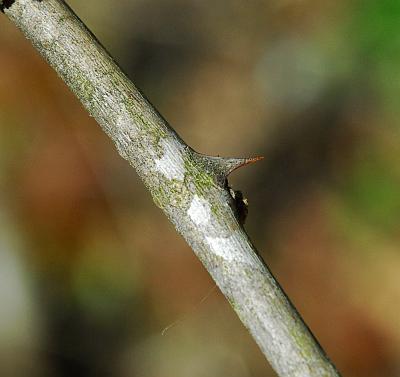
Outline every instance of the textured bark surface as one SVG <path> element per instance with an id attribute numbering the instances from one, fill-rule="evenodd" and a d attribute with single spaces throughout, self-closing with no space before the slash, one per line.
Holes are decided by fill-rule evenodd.
<path id="1" fill-rule="evenodd" d="M 237 219 L 235 203 L 227 188 L 226 177 L 230 171 L 250 161 L 245 159 L 225 159 L 200 155 L 187 146 L 119 68 L 108 54 L 70 9 L 61 0 L 24 0 L 2 1 L 3 12 L 25 35 L 71 89 L 90 113 L 114 142 L 120 155 L 134 167 L 151 193 L 156 205 L 162 209 L 205 266 L 244 324 L 248 329 L 279 376 L 335 376 L 339 375 L 279 285 L 263 262 Z"/>

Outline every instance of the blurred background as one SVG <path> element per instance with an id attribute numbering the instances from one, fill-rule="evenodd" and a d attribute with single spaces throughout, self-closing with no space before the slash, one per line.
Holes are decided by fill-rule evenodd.
<path id="1" fill-rule="evenodd" d="M 396 0 L 267 0 L 242 1 L 174 0 L 68 0 L 70 5 L 188 144 L 201 153 L 229 156 L 265 156 L 265 160 L 234 174 L 229 182 L 249 199 L 249 216 L 245 226 L 258 249 L 344 377 L 400 377 L 400 103 L 400 2 Z M 253 341 L 197 259 L 156 206 L 131 167 L 118 156 L 112 144 L 60 80 L 10 22 L 1 15 L 0 34 L 0 376 L 132 376 L 145 377 L 216 376 L 251 377 L 275 375 Z"/>

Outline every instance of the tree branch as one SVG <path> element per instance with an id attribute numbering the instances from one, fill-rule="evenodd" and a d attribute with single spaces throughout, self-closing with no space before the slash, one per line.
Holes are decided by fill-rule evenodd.
<path id="1" fill-rule="evenodd" d="M 19 28 L 71 89 L 90 113 L 114 142 L 120 155 L 133 166 L 151 193 L 155 203 L 162 209 L 202 262 L 252 335 L 278 375 L 283 377 L 324 376 L 340 376 L 281 288 L 259 256 L 238 220 L 237 208 L 227 186 L 227 175 L 234 169 L 248 163 L 252 160 L 210 157 L 195 152 L 181 139 L 120 69 L 105 50 L 62 0 L 0 0 L 0 7 L 11 21 Z"/>

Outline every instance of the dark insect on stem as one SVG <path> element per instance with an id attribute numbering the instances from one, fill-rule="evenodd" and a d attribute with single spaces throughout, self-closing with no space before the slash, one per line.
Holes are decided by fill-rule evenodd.
<path id="1" fill-rule="evenodd" d="M 230 195 L 234 201 L 236 213 L 236 216 L 238 220 L 241 225 L 244 225 L 248 212 L 248 202 L 247 198 L 244 197 L 242 192 L 238 190 L 233 190 L 232 188 L 228 187 Z"/>

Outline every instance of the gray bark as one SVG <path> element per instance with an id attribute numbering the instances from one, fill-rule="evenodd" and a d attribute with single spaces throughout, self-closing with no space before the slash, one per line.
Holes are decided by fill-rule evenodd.
<path id="1" fill-rule="evenodd" d="M 65 82 L 113 141 L 120 155 L 133 166 L 149 190 L 157 206 L 162 209 L 179 232 L 192 248 L 252 335 L 278 375 L 287 377 L 320 376 L 340 376 L 258 254 L 238 220 L 235 203 L 226 185 L 226 178 L 230 171 L 250 161 L 245 159 L 226 159 L 198 154 L 187 145 L 181 139 L 120 69 L 105 50 L 65 3 L 59 0 L 0 0 L 4 13 L 25 35 Z"/>

